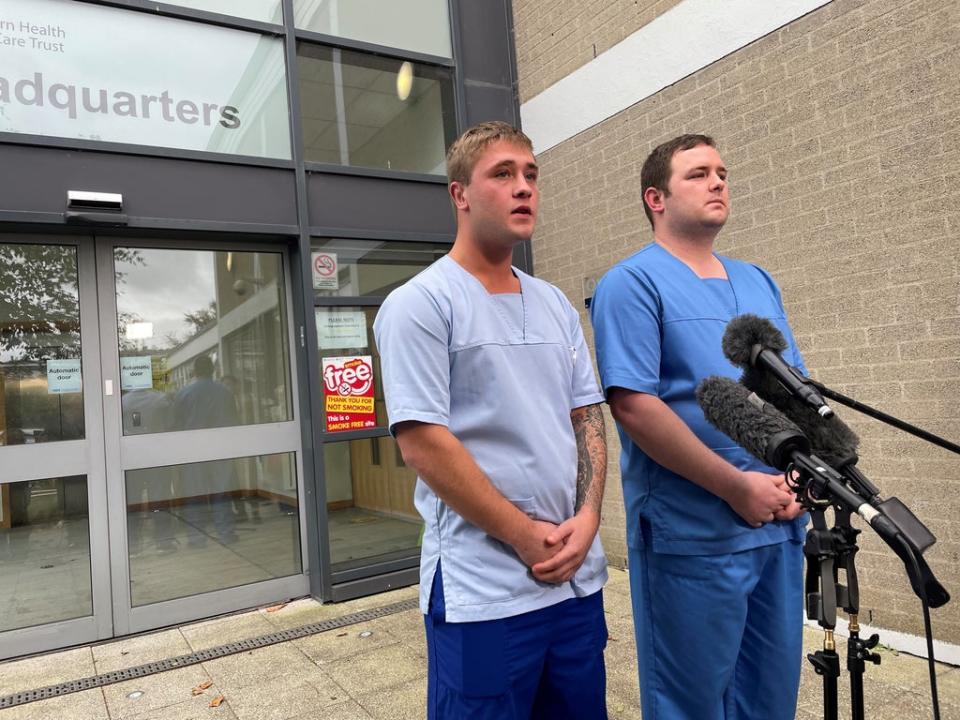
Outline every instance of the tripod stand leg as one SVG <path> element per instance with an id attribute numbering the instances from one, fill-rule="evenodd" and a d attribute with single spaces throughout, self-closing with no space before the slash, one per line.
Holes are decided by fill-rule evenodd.
<path id="1" fill-rule="evenodd" d="M 880 663 L 880 655 L 870 651 L 879 643 L 879 635 L 873 635 L 866 640 L 860 639 L 858 618 L 857 614 L 851 613 L 849 621 L 849 627 L 850 633 L 847 645 L 847 665 L 850 676 L 852 720 L 864 720 L 865 714 L 863 686 L 863 676 L 866 662 Z"/>
<path id="2" fill-rule="evenodd" d="M 834 631 L 826 628 L 823 649 L 807 655 L 817 674 L 823 677 L 823 690 L 824 720 L 838 720 L 838 678 L 840 674 L 840 660 L 835 648 Z"/>

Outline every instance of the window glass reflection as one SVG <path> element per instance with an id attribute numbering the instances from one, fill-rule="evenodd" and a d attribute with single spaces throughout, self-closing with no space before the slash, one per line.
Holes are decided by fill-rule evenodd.
<path id="1" fill-rule="evenodd" d="M 452 83 L 449 71 L 443 68 L 337 49 L 300 43 L 298 50 L 303 131 L 306 159 L 310 161 L 442 175 L 445 171 L 445 153 L 456 132 Z"/>
<path id="2" fill-rule="evenodd" d="M 414 556 L 419 553 L 422 521 L 413 504 L 416 473 L 398 461 L 395 442 L 390 436 L 324 444 L 324 458 L 332 568 L 336 571 L 367 565 L 374 559 L 379 562 Z"/>
<path id="3" fill-rule="evenodd" d="M 313 239 L 312 244 L 314 259 L 322 255 L 332 259 L 332 265 L 336 266 L 335 278 L 314 277 L 315 293 L 316 298 L 336 296 L 384 297 L 448 252 L 451 246 L 442 244 L 377 241 L 349 239 Z"/>
<path id="4" fill-rule="evenodd" d="M 137 606 L 301 573 L 298 495 L 293 453 L 287 453 L 126 471 L 127 527 L 132 605 Z"/>
<path id="5" fill-rule="evenodd" d="M 282 24 L 282 5 L 281 0 L 164 0 L 170 4 L 200 10 L 276 24 Z"/>
<path id="6" fill-rule="evenodd" d="M 15 445 L 84 438 L 84 428 L 77 258 L 75 247 L 54 245 L 0 243 L 0 445 Z"/>
<path id="7" fill-rule="evenodd" d="M 0 632 L 91 615 L 92 611 L 87 491 L 87 483 L 84 475 L 0 484 L 0 582 Z"/>
<path id="8" fill-rule="evenodd" d="M 3 0 L 0 45 L 2 64 L 0 131 L 97 142 L 110 142 L 277 159 L 292 158 L 284 44 L 282 37 L 116 7 L 124 3 L 76 2 L 69 0 Z M 253 0 L 223 0 L 215 5 L 227 13 L 231 6 L 253 7 Z M 212 1 L 188 0 L 184 6 L 217 9 Z M 25 48 L 16 48 L 16 41 L 25 42 Z"/>
<path id="9" fill-rule="evenodd" d="M 286 421 L 292 419 L 284 284 L 280 254 L 271 253 L 117 248 L 115 256 L 123 427 L 126 435 Z"/>
<path id="10" fill-rule="evenodd" d="M 294 0 L 295 25 L 299 28 L 330 35 L 445 57 L 451 57 L 451 50 L 448 0 L 344 0 Z"/>

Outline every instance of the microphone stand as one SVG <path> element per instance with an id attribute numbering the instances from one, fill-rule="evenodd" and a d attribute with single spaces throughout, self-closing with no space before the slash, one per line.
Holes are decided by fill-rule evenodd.
<path id="1" fill-rule="evenodd" d="M 936 580 L 922 558 L 922 554 L 935 540 L 932 534 L 894 497 L 879 506 L 896 501 L 889 509 L 896 516 L 906 511 L 907 521 L 901 525 L 903 536 L 898 546 L 890 545 L 903 561 L 908 572 L 913 589 L 922 602 L 928 657 L 928 666 L 934 717 L 939 719 L 939 713 L 933 642 L 929 608 L 944 604 L 950 598 Z M 861 413 L 878 420 L 960 456 L 959 445 L 842 394 L 811 378 L 803 378 L 823 395 Z M 843 473 L 854 488 L 861 491 L 872 500 L 876 500 L 879 491 L 851 464 Z"/>
<path id="2" fill-rule="evenodd" d="M 815 387 L 823 395 L 861 413 L 904 431 L 954 453 L 960 455 L 960 446 L 936 435 L 842 394 L 829 388 L 821 383 L 810 378 L 804 377 L 804 381 Z"/>
<path id="3" fill-rule="evenodd" d="M 823 648 L 807 656 L 816 673 L 823 677 L 824 720 L 838 720 L 837 684 L 840 673 L 840 659 L 837 653 L 834 635 L 837 606 L 841 607 L 849 616 L 849 638 L 847 644 L 847 668 L 850 674 L 852 720 L 864 720 L 863 676 L 866 662 L 880 664 L 880 655 L 871 651 L 879 642 L 879 635 L 874 634 L 867 640 L 860 639 L 858 622 L 859 606 L 859 588 L 854 560 L 857 552 L 856 538 L 861 532 L 850 524 L 851 510 L 840 507 L 834 507 L 834 527 L 828 530 L 825 515 L 827 503 L 814 503 L 810 510 L 813 528 L 807 534 L 804 548 L 807 564 L 805 584 L 807 618 L 816 620 L 825 633 Z M 840 583 L 839 572 L 842 568 L 846 584 Z"/>
<path id="4" fill-rule="evenodd" d="M 940 607 L 950 600 L 949 594 L 937 580 L 921 555 L 936 539 L 904 504 L 894 497 L 879 503 L 876 488 L 853 466 L 843 467 L 843 475 L 816 457 L 791 451 L 791 463 L 786 472 L 789 481 L 793 470 L 798 474 L 791 484 L 801 503 L 811 514 L 813 529 L 808 532 L 804 548 L 807 564 L 805 584 L 807 618 L 816 620 L 825 632 L 823 648 L 807 656 L 816 673 L 823 676 L 824 720 L 838 720 L 837 687 L 840 669 L 834 634 L 838 603 L 849 615 L 850 638 L 847 647 L 847 668 L 850 673 L 853 720 L 864 720 L 863 677 L 866 661 L 879 665 L 880 657 L 871 651 L 880 640 L 877 634 L 864 641 L 859 635 L 859 590 L 854 560 L 857 552 L 856 537 L 861 532 L 850 525 L 851 512 L 860 513 L 903 561 L 913 589 L 923 604 L 931 673 L 931 684 L 934 719 L 940 720 L 929 618 L 929 606 Z M 829 506 L 834 508 L 835 527 L 828 529 L 824 513 Z M 841 567 L 845 574 L 846 586 L 838 580 Z"/>

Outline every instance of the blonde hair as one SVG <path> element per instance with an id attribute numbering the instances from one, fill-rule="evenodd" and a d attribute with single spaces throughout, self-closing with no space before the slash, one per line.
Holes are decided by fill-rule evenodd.
<path id="1" fill-rule="evenodd" d="M 505 122 L 499 121 L 490 121 L 478 124 L 465 131 L 450 147 L 447 153 L 447 173 L 449 182 L 458 182 L 467 186 L 478 158 L 489 145 L 500 140 L 505 140 L 533 153 L 532 141 L 519 129 Z"/>

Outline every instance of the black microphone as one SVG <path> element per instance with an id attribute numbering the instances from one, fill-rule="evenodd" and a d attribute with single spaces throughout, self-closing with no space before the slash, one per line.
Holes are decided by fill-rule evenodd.
<path id="1" fill-rule="evenodd" d="M 806 403 L 800 400 L 786 390 L 776 379 L 766 372 L 747 366 L 740 377 L 740 383 L 775 407 L 794 423 L 809 438 L 812 453 L 838 469 L 855 464 L 858 460 L 857 449 L 859 445 L 859 439 L 852 429 L 835 414 L 830 417 L 824 417 Z"/>
<path id="2" fill-rule="evenodd" d="M 794 423 L 743 385 L 728 378 L 713 376 L 702 381 L 696 391 L 697 399 L 706 419 L 719 430 L 760 460 L 780 470 L 794 467 L 811 480 L 806 484 L 808 499 L 816 501 L 823 497 L 856 513 L 866 521 L 903 561 L 914 592 L 936 609 L 949 602 L 950 596 L 935 576 L 921 555 L 936 540 L 906 507 L 894 497 L 875 508 L 871 501 L 848 487 L 843 476 L 819 457 L 808 454 L 809 442 Z M 812 486 L 816 486 L 815 493 L 811 494 Z"/>
<path id="3" fill-rule="evenodd" d="M 817 411 L 820 416 L 828 418 L 834 414 L 821 395 L 802 374 L 783 360 L 780 353 L 789 347 L 782 333 L 768 320 L 752 314 L 742 314 L 728 323 L 722 339 L 722 350 L 727 359 L 733 364 L 744 369 L 750 368 L 771 374 L 784 389 Z"/>
<path id="4" fill-rule="evenodd" d="M 880 535 L 893 537 L 897 529 L 873 506 L 846 486 L 841 475 L 822 460 L 809 454 L 810 443 L 797 426 L 771 405 L 765 402 L 741 384 L 725 377 L 711 376 L 702 381 L 696 391 L 698 402 L 709 422 L 757 458 L 771 466 L 783 471 L 792 465 L 810 473 L 821 481 L 837 499 L 873 526 Z"/>
<path id="5" fill-rule="evenodd" d="M 791 452 L 796 451 L 807 453 L 810 449 L 809 441 L 796 425 L 745 387 L 729 378 L 712 375 L 701 382 L 696 391 L 697 400 L 706 418 L 711 424 L 753 455 L 770 466 L 784 471 L 791 462 Z"/>

